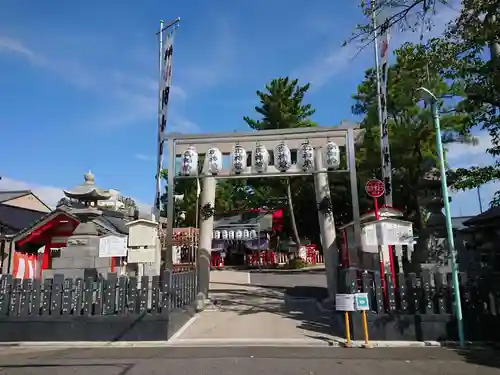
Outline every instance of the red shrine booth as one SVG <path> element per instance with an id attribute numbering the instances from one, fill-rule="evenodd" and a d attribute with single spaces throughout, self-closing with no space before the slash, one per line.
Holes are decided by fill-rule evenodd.
<path id="1" fill-rule="evenodd" d="M 13 236 L 11 240 L 9 252 L 7 259 L 7 268 L 4 264 L 3 270 L 6 268 L 8 274 L 12 274 L 16 278 L 41 278 L 43 269 L 50 269 L 52 259 L 60 248 L 65 247 L 68 238 L 76 228 L 79 222 L 74 216 L 63 210 L 56 210 L 43 217 L 29 227 Z"/>

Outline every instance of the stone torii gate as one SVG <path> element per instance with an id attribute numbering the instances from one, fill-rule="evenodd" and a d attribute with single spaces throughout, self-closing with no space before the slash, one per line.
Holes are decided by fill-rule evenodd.
<path id="1" fill-rule="evenodd" d="M 349 173 L 352 196 L 353 218 L 355 223 L 355 243 L 359 248 L 361 238 L 358 191 L 355 160 L 355 144 L 361 140 L 363 132 L 358 126 L 351 124 L 342 124 L 335 127 L 316 127 L 258 131 L 259 132 L 205 134 L 187 135 L 172 133 L 165 136 L 168 153 L 168 186 L 173 187 L 176 180 L 182 178 L 199 178 L 201 182 L 201 207 L 215 207 L 216 179 L 278 177 L 314 175 L 316 201 L 319 207 L 321 202 L 331 202 L 328 180 L 328 173 Z M 311 167 L 307 169 L 294 164 L 285 171 L 278 170 L 271 161 L 264 172 L 256 172 L 244 159 L 241 173 L 235 173 L 231 169 L 223 168 L 216 174 L 208 173 L 205 167 L 201 174 L 181 175 L 177 169 L 177 158 L 182 156 L 187 148 L 194 149 L 200 155 L 205 155 L 209 149 L 217 148 L 221 155 L 230 155 L 236 145 L 243 147 L 247 155 L 256 151 L 256 145 L 264 146 L 269 150 L 274 150 L 278 145 L 284 143 L 291 152 L 300 152 L 305 143 L 313 147 L 314 158 Z M 327 278 L 329 297 L 333 300 L 337 288 L 338 250 L 336 244 L 336 231 L 332 212 L 318 209 L 318 214 Z M 197 258 L 197 270 L 198 292 L 203 294 L 203 298 L 208 297 L 210 277 L 210 259 L 214 218 L 200 216 L 200 237 Z M 173 226 L 174 208 L 174 189 L 169 187 L 167 209 L 167 232 L 166 265 L 171 267 Z M 345 163 L 341 163 L 338 169 L 332 170 L 326 168 L 322 160 L 327 144 L 335 143 L 341 151 L 346 153 Z"/>

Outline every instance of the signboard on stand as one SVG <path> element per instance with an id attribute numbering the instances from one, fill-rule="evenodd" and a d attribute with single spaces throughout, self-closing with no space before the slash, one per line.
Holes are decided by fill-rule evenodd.
<path id="1" fill-rule="evenodd" d="M 108 235 L 103 237 L 99 238 L 99 257 L 105 257 L 109 258 L 116 257 L 123 257 L 127 256 L 127 236 Z"/>
<path id="2" fill-rule="evenodd" d="M 369 311 L 370 309 L 369 302 L 368 293 L 356 293 L 354 296 L 355 303 L 355 307 L 357 311 Z"/>
<path id="3" fill-rule="evenodd" d="M 354 294 L 336 294 L 335 299 L 335 307 L 337 311 L 342 311 L 346 312 L 355 311 L 355 309 Z"/>

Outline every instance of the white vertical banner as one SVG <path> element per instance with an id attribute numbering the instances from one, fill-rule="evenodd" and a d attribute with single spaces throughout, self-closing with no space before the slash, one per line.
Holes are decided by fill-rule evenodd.
<path id="1" fill-rule="evenodd" d="M 161 171 L 163 167 L 164 135 L 167 121 L 168 107 L 171 87 L 172 73 L 172 60 L 174 35 L 177 27 L 175 26 L 168 31 L 162 30 L 160 32 L 160 70 L 159 93 L 158 118 L 158 133 L 157 178 L 157 186 L 155 200 L 155 205 L 158 218 L 160 217 L 161 203 Z M 164 32 L 166 35 L 164 40 L 163 38 Z M 174 173 L 172 170 L 168 172 Z"/>
<path id="2" fill-rule="evenodd" d="M 378 48 L 380 63 L 380 86 L 381 112 L 382 112 L 380 128 L 381 136 L 380 140 L 382 173 L 382 178 L 385 184 L 384 202 L 386 206 L 393 207 L 392 190 L 392 169 L 390 152 L 389 133 L 388 123 L 387 102 L 388 73 L 389 63 L 388 59 L 389 43 L 389 13 L 384 10 L 380 10 L 376 17 L 376 25 L 380 25 L 378 30 L 376 43 L 378 44 Z"/>

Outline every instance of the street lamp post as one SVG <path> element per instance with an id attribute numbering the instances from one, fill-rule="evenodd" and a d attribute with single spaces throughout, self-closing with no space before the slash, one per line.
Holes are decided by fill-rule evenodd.
<path id="1" fill-rule="evenodd" d="M 436 146 L 439 157 L 440 169 L 440 174 L 442 185 L 442 192 L 444 203 L 446 225 L 448 245 L 449 252 L 451 256 L 452 272 L 452 281 L 454 294 L 455 310 L 458 328 L 458 333 L 460 345 L 462 348 L 464 345 L 464 333 L 462 311 L 458 275 L 458 271 L 452 224 L 451 219 L 451 214 L 446 175 L 444 152 L 441 138 L 440 119 L 438 107 L 438 100 L 434 94 L 429 90 L 423 87 L 418 89 L 421 93 L 425 101 L 430 103 L 436 135 Z"/>

